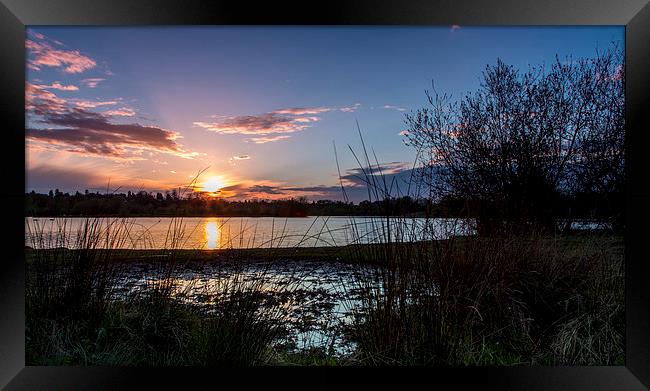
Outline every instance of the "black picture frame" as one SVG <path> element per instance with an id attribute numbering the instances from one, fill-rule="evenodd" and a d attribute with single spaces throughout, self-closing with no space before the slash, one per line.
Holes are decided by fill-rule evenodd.
<path id="1" fill-rule="evenodd" d="M 185 389 L 199 383 L 212 388 L 225 386 L 225 381 L 239 381 L 240 386 L 273 385 L 311 387 L 312 383 L 350 384 L 351 377 L 365 386 L 377 386 L 391 380 L 402 388 L 423 381 L 428 385 L 452 384 L 454 388 L 470 385 L 483 388 L 539 390 L 545 389 L 640 390 L 650 388 L 650 299 L 649 266 L 650 241 L 645 236 L 644 226 L 650 217 L 650 184 L 645 169 L 650 166 L 650 157 L 644 135 L 650 128 L 648 119 L 650 98 L 649 78 L 650 64 L 650 7 L 646 0 L 606 1 L 573 0 L 567 1 L 504 0 L 488 2 L 476 0 L 436 1 L 319 1 L 310 3 L 268 2 L 257 4 L 247 2 L 146 0 L 0 0 L 0 120 L 3 138 L 2 163 L 4 219 L 3 254 L 0 264 L 0 385 L 9 389 L 78 389 L 167 388 L 179 382 Z M 626 129 L 627 221 L 625 237 L 626 305 L 626 365 L 609 367 L 492 367 L 371 370 L 365 368 L 311 369 L 306 383 L 296 378 L 306 368 L 252 368 L 235 372 L 217 368 L 36 367 L 25 367 L 24 258 L 24 200 L 25 178 L 19 167 L 25 163 L 24 114 L 25 60 L 25 26 L 44 25 L 180 25 L 184 24 L 297 25 L 453 25 L 625 25 L 626 47 Z"/>

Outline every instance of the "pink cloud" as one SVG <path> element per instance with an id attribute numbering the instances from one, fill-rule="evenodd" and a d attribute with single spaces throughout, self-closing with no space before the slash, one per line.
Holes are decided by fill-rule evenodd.
<path id="1" fill-rule="evenodd" d="M 251 157 L 248 155 L 239 155 L 237 156 L 233 156 L 232 159 L 237 160 L 249 160 Z"/>
<path id="2" fill-rule="evenodd" d="M 307 123 L 314 122 L 320 120 L 320 118 L 318 117 L 297 117 L 293 120 L 296 122 L 303 123 Z"/>
<path id="3" fill-rule="evenodd" d="M 406 109 L 404 108 L 392 105 L 385 105 L 381 107 L 385 109 L 393 109 L 399 111 L 406 111 Z"/>
<path id="4" fill-rule="evenodd" d="M 40 115 L 50 112 L 59 113 L 65 111 L 67 100 L 60 98 L 52 92 L 47 90 L 41 86 L 26 82 L 25 87 L 25 94 L 26 110 L 30 110 Z"/>
<path id="5" fill-rule="evenodd" d="M 26 46 L 33 56 L 28 59 L 28 67 L 33 70 L 38 71 L 44 66 L 62 68 L 63 72 L 68 73 L 81 73 L 96 66 L 96 62 L 92 59 L 75 50 L 66 50 L 56 49 L 46 42 L 38 42 L 31 40 L 26 40 Z"/>
<path id="6" fill-rule="evenodd" d="M 226 134 L 236 134 L 263 135 L 271 133 L 293 133 L 303 130 L 309 126 L 308 123 L 319 120 L 319 117 L 288 117 L 272 112 L 258 115 L 249 115 L 229 117 L 219 122 L 193 122 L 194 126 L 200 127 L 217 133 Z"/>
<path id="7" fill-rule="evenodd" d="M 285 139 L 290 138 L 290 136 L 265 136 L 261 137 L 249 138 L 244 141 L 249 142 L 251 142 L 257 144 L 261 144 L 279 141 Z"/>
<path id="8" fill-rule="evenodd" d="M 269 181 L 251 182 L 253 181 L 245 181 L 237 184 L 224 187 L 220 190 L 220 196 L 225 198 L 236 199 L 264 199 L 268 200 L 281 199 L 288 199 L 293 197 L 306 196 L 317 196 L 325 194 L 328 188 L 305 188 L 307 189 L 286 187 L 281 183 L 277 183 Z M 336 187 L 337 191 L 341 187 Z"/>
<path id="9" fill-rule="evenodd" d="M 130 116 L 135 116 L 136 112 L 132 109 L 127 107 L 123 107 L 117 109 L 104 112 L 105 115 L 114 116 L 127 116 L 132 117 Z"/>
<path id="10" fill-rule="evenodd" d="M 146 126 L 135 123 L 125 124 L 112 123 L 108 115 L 87 110 L 102 104 L 112 104 L 118 102 L 94 102 L 90 105 L 84 105 L 82 101 L 68 102 L 52 92 L 27 82 L 26 87 L 26 109 L 29 123 L 43 124 L 44 127 L 30 127 L 26 129 L 26 139 L 30 141 L 29 149 L 34 151 L 34 147 L 75 153 L 87 156 L 97 156 L 115 159 L 140 159 L 144 151 L 167 153 L 178 157 L 191 159 L 199 154 L 185 150 L 177 141 L 181 135 L 177 132 L 154 126 Z"/>
<path id="11" fill-rule="evenodd" d="M 29 31 L 29 34 L 35 38 L 38 39 L 42 40 L 46 38 L 45 37 L 43 34 L 38 33 L 34 31 Z"/>
<path id="12" fill-rule="evenodd" d="M 50 85 L 39 85 L 40 88 L 50 89 L 54 89 L 64 91 L 77 91 L 79 87 L 72 85 L 66 85 L 68 86 L 63 85 L 58 82 L 55 82 Z"/>
<path id="13" fill-rule="evenodd" d="M 339 109 L 340 111 L 345 112 L 353 112 L 357 110 L 361 105 L 360 103 L 355 103 L 354 105 L 347 107 L 343 107 Z"/>
<path id="14" fill-rule="evenodd" d="M 96 88 L 99 83 L 105 80 L 104 78 L 88 78 L 81 80 L 81 82 L 84 85 L 89 88 Z"/>
<path id="15" fill-rule="evenodd" d="M 103 115 L 78 109 L 60 114 L 53 113 L 45 116 L 45 122 L 49 125 L 57 128 L 26 128 L 26 137 L 29 141 L 46 143 L 51 147 L 57 146 L 65 151 L 79 154 L 113 158 L 131 158 L 141 154 L 145 151 L 166 153 L 185 158 L 191 158 L 199 154 L 184 150 L 176 141 L 180 134 L 173 131 L 154 126 L 145 126 L 137 124 L 113 124 Z"/>
<path id="16" fill-rule="evenodd" d="M 101 106 L 112 105 L 117 105 L 118 101 L 114 100 L 108 101 L 94 101 L 78 100 L 74 102 L 74 105 L 80 108 L 88 109 L 89 108 L 96 108 Z"/>
<path id="17" fill-rule="evenodd" d="M 287 108 L 276 110 L 272 113 L 279 114 L 299 115 L 318 114 L 332 110 L 331 108 L 321 107 L 316 108 Z"/>
<path id="18" fill-rule="evenodd" d="M 313 125 L 314 122 L 320 121 L 321 118 L 314 115 L 331 111 L 336 109 L 325 107 L 294 107 L 278 109 L 267 113 L 256 115 L 228 116 L 213 115 L 209 117 L 217 120 L 213 122 L 206 122 L 198 121 L 193 123 L 194 126 L 203 128 L 210 131 L 222 134 L 233 134 L 256 135 L 262 136 L 247 139 L 244 141 L 259 144 L 278 141 L 290 137 L 288 136 L 268 136 L 269 134 L 278 133 L 293 133 L 301 131 Z M 360 104 L 356 104 L 351 110 L 355 109 Z"/>

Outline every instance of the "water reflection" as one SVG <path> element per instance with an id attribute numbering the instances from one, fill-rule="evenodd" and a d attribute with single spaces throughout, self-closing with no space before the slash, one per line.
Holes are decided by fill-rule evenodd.
<path id="1" fill-rule="evenodd" d="M 290 262 L 279 264 L 249 264 L 245 266 L 228 266 L 221 263 L 207 264 L 198 269 L 190 271 L 185 270 L 172 277 L 172 295 L 181 301 L 201 306 L 207 311 L 214 311 L 213 305 L 225 304 L 234 292 L 244 301 L 248 293 L 259 300 L 259 316 L 284 322 L 288 334 L 280 338 L 278 342 L 305 349 L 312 347 L 333 349 L 339 354 L 350 354 L 356 346 L 341 333 L 341 327 L 349 327 L 353 319 L 352 314 L 361 303 L 359 294 L 355 289 L 360 270 L 350 265 L 327 261 L 323 262 Z M 168 280 L 155 273 L 148 273 L 138 270 L 119 281 L 122 294 L 137 294 L 145 287 L 168 283 Z M 217 233 L 224 220 L 216 220 Z"/>
<path id="2" fill-rule="evenodd" d="M 217 249 L 221 246 L 219 246 L 221 235 L 221 228 L 218 223 L 217 219 L 209 219 L 205 224 L 205 234 L 206 248 L 211 250 L 213 249 Z"/>

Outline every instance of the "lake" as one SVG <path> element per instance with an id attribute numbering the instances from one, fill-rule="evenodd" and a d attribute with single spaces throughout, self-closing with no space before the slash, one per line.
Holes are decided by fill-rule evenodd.
<path id="1" fill-rule="evenodd" d="M 25 245 L 36 248 L 66 247 L 79 248 L 78 240 L 88 220 L 95 223 L 92 227 L 104 241 L 97 247 L 106 247 L 106 239 L 112 243 L 107 247 L 131 249 L 158 249 L 162 248 L 201 249 L 304 247 L 325 247 L 346 245 L 356 243 L 372 243 L 392 241 L 409 241 L 433 239 L 446 239 L 453 235 L 469 235 L 474 233 L 473 221 L 468 219 L 433 219 L 397 217 L 393 218 L 346 216 L 315 216 L 295 218 L 261 217 L 193 217 L 179 218 L 157 217 L 135 218 L 67 218 L 27 217 L 25 223 Z"/>

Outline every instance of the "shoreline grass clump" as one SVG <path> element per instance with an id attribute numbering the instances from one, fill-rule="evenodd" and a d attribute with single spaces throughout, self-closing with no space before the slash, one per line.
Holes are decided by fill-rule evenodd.
<path id="1" fill-rule="evenodd" d="M 534 235 L 485 238 L 479 237 L 464 237 L 413 245 L 408 248 L 393 243 L 375 247 L 370 257 L 376 260 L 371 268 L 364 260 L 368 254 L 362 256 L 355 277 L 361 300 L 348 334 L 350 339 L 358 345 L 357 360 L 367 365 L 620 365 L 624 358 L 623 337 L 623 255 L 621 238 L 609 235 L 568 237 L 564 236 Z"/>

